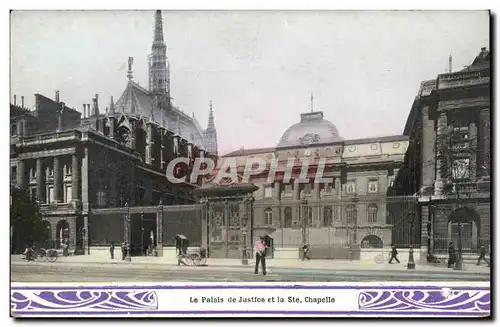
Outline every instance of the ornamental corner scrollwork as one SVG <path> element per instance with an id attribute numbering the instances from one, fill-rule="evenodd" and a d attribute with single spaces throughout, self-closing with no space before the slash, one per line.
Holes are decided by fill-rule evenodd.
<path id="1" fill-rule="evenodd" d="M 299 142 L 303 145 L 317 144 L 320 140 L 320 136 L 316 133 L 306 133 L 303 137 L 299 138 Z"/>

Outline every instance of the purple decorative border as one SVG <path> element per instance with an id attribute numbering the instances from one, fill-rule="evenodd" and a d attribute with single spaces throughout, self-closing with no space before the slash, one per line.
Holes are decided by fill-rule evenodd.
<path id="1" fill-rule="evenodd" d="M 41 316 L 84 315 L 88 316 L 119 315 L 137 316 L 144 315 L 221 315 L 226 314 L 313 315 L 413 316 L 480 316 L 484 317 L 490 316 L 491 304 L 490 287 L 467 287 L 409 286 L 405 287 L 397 286 L 332 286 L 280 285 L 273 286 L 253 285 L 244 286 L 238 285 L 193 285 L 179 286 L 161 285 L 159 286 L 115 286 L 65 287 L 61 286 L 53 287 L 11 287 L 11 313 L 16 316 Z M 170 289 L 309 289 L 358 290 L 358 310 L 348 311 L 245 311 L 164 311 L 158 310 L 158 301 L 157 290 L 166 290 Z"/>

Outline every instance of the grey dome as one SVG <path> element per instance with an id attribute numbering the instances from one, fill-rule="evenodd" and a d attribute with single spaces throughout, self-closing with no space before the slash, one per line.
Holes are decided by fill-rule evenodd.
<path id="1" fill-rule="evenodd" d="M 322 143 L 330 143 L 342 141 L 343 139 L 340 135 L 335 125 L 329 121 L 323 119 L 323 112 L 311 112 L 309 113 L 302 113 L 300 122 L 293 125 L 287 129 L 281 138 L 277 146 L 278 147 L 305 146 L 303 145 Z"/>

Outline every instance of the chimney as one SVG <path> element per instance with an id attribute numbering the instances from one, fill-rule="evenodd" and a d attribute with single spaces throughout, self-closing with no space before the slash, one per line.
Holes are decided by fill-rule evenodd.
<path id="1" fill-rule="evenodd" d="M 13 95 L 13 104 L 16 105 L 17 105 L 16 102 L 16 95 Z"/>
<path id="2" fill-rule="evenodd" d="M 21 106 L 24 110 L 24 96 L 21 96 Z"/>
<path id="3" fill-rule="evenodd" d="M 86 104 L 83 104 L 83 118 L 86 118 Z"/>
<path id="4" fill-rule="evenodd" d="M 486 47 L 482 47 L 481 50 L 481 51 L 485 51 L 488 49 Z"/>
<path id="5" fill-rule="evenodd" d="M 56 102 L 60 102 L 59 95 L 59 90 L 56 90 L 55 93 L 55 100 Z"/>

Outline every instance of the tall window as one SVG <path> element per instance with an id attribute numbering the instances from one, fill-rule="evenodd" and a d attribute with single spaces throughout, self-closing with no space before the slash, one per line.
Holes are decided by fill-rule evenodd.
<path id="1" fill-rule="evenodd" d="M 352 194 L 356 193 L 356 186 L 355 181 L 349 181 L 348 183 L 347 181 L 346 188 L 346 193 L 348 194 Z"/>
<path id="2" fill-rule="evenodd" d="M 273 224 L 272 209 L 268 208 L 264 210 L 264 221 L 265 225 L 269 226 Z"/>
<path id="3" fill-rule="evenodd" d="M 462 249 L 465 250 L 470 250 L 474 247 L 473 243 L 472 222 L 468 221 L 470 222 L 464 223 L 462 225 Z M 451 223 L 451 233 L 450 237 L 452 242 L 453 242 L 455 247 L 457 247 L 459 243 L 459 227 L 457 223 Z"/>
<path id="4" fill-rule="evenodd" d="M 348 225 L 352 225 L 357 223 L 357 210 L 356 205 L 348 205 L 346 208 L 346 222 Z"/>
<path id="5" fill-rule="evenodd" d="M 290 228 L 292 225 L 292 208 L 290 207 L 285 207 L 284 212 L 284 227 L 286 228 Z"/>
<path id="6" fill-rule="evenodd" d="M 16 183 L 17 181 L 17 167 L 13 166 L 11 168 L 11 182 Z"/>
<path id="7" fill-rule="evenodd" d="M 11 131 L 10 129 L 11 136 L 16 136 L 17 134 L 17 124 L 11 124 Z"/>
<path id="8" fill-rule="evenodd" d="M 70 203 L 72 199 L 72 186 L 66 186 L 65 191 L 65 197 L 66 201 L 64 202 L 69 203 Z"/>
<path id="9" fill-rule="evenodd" d="M 374 179 L 368 181 L 368 193 L 377 193 L 378 191 L 378 180 Z"/>
<path id="10" fill-rule="evenodd" d="M 48 201 L 46 202 L 50 203 L 53 203 L 55 201 L 54 196 L 54 189 L 53 187 L 49 187 L 48 192 L 49 190 L 48 195 Z"/>
<path id="11" fill-rule="evenodd" d="M 272 198 L 273 194 L 273 187 L 271 186 L 265 186 L 264 191 L 264 197 L 267 198 Z"/>
<path id="12" fill-rule="evenodd" d="M 323 226 L 327 227 L 332 225 L 333 223 L 333 213 L 332 206 L 325 206 L 324 209 Z"/>
<path id="13" fill-rule="evenodd" d="M 368 223 L 377 223 L 378 219 L 378 208 L 376 204 L 370 204 L 368 207 Z"/>

